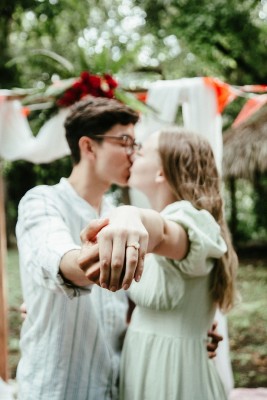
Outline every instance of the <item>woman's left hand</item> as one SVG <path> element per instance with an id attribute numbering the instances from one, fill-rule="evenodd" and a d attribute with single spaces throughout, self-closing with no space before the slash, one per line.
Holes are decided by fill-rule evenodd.
<path id="1" fill-rule="evenodd" d="M 121 207 L 113 212 L 110 218 L 110 223 L 99 232 L 97 236 L 97 240 L 99 247 L 100 271 L 100 287 L 107 288 L 112 291 L 116 291 L 121 287 L 126 290 L 129 288 L 133 279 L 139 281 L 142 274 L 145 256 L 147 251 L 148 241 L 148 234 L 141 220 L 140 215 L 136 208 L 132 207 Z"/>

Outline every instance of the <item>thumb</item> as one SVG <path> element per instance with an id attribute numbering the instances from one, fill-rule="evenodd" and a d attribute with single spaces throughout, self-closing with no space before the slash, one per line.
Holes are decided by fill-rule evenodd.
<path id="1" fill-rule="evenodd" d="M 83 243 L 90 241 L 90 242 L 94 242 L 96 241 L 96 237 L 99 231 L 109 223 L 109 219 L 107 218 L 103 218 L 105 219 L 97 219 L 91 220 L 89 224 L 81 231 L 80 238 Z"/>

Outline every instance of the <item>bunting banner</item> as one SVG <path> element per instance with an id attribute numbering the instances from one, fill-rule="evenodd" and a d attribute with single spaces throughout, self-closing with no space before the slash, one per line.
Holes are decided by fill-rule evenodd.
<path id="1" fill-rule="evenodd" d="M 245 104 L 237 116 L 232 125 L 233 127 L 237 127 L 250 117 L 257 111 L 265 104 L 267 103 L 267 94 L 263 94 L 265 95 L 258 95 L 249 99 Z"/>
<path id="2" fill-rule="evenodd" d="M 204 81 L 206 85 L 210 86 L 215 90 L 217 97 L 217 111 L 220 115 L 221 114 L 227 105 L 237 97 L 239 92 L 235 88 L 228 84 L 216 78 L 210 77 L 203 77 Z"/>

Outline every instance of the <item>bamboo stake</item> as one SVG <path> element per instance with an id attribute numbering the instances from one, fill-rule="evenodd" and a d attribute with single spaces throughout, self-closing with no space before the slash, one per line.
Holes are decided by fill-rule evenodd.
<path id="1" fill-rule="evenodd" d="M 8 381 L 8 362 L 7 339 L 8 335 L 7 310 L 6 279 L 6 272 L 5 268 L 6 258 L 6 234 L 5 223 L 4 190 L 3 179 L 2 174 L 1 161 L 0 164 L 0 350 L 0 376 L 4 381 Z"/>

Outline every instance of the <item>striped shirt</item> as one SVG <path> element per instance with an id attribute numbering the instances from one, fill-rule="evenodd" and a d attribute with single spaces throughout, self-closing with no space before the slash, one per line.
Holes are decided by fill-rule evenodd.
<path id="1" fill-rule="evenodd" d="M 19 215 L 16 230 L 20 259 L 20 267 L 22 290 L 27 309 L 27 317 L 22 326 L 20 343 L 21 357 L 17 371 L 20 400 L 96 400 L 117 399 L 119 360 L 123 336 L 126 328 L 126 313 L 128 304 L 124 290 L 113 293 L 93 285 L 81 289 L 65 283 L 59 274 L 59 264 L 62 257 L 68 251 L 80 248 L 80 232 L 92 219 L 99 218 L 94 209 L 74 191 L 67 179 L 62 178 L 59 184 L 52 186 L 40 186 L 30 190 L 22 199 L 19 206 Z M 101 216 L 106 215 L 111 207 L 107 200 L 103 200 Z"/>

